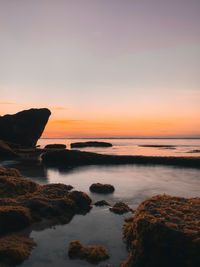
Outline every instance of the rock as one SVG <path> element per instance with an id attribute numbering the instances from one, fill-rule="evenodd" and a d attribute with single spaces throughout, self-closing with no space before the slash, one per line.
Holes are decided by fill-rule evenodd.
<path id="1" fill-rule="evenodd" d="M 77 191 L 73 191 L 69 193 L 68 196 L 71 199 L 75 202 L 78 208 L 78 210 L 83 211 L 87 211 L 91 208 L 90 206 L 92 202 L 91 198 L 85 193 L 83 192 Z"/>
<path id="2" fill-rule="evenodd" d="M 29 209 L 26 208 L 21 206 L 0 206 L 0 234 L 4 234 L 8 232 L 11 232 L 20 230 L 24 228 L 30 224 L 31 222 L 31 217 Z"/>
<path id="3" fill-rule="evenodd" d="M 68 256 L 72 259 L 77 259 L 75 258 L 83 259 L 87 260 L 87 261 L 92 263 L 96 263 L 96 264 L 109 258 L 108 251 L 107 249 L 102 246 L 87 246 L 89 247 L 84 246 L 80 241 L 73 240 L 75 241 L 71 241 L 69 247 L 68 252 Z"/>
<path id="4" fill-rule="evenodd" d="M 140 147 L 148 147 L 161 148 L 170 148 L 174 149 L 177 148 L 173 145 L 137 145 Z"/>
<path id="5" fill-rule="evenodd" d="M 28 179 L 25 179 L 19 176 L 14 177 L 12 176 L 0 176 L 0 198 L 7 198 L 11 197 L 13 198 L 18 196 L 23 195 L 27 193 L 32 193 L 39 189 L 40 186 L 36 183 Z"/>
<path id="6" fill-rule="evenodd" d="M 140 164 L 144 165 L 145 164 L 152 165 L 156 164 L 163 165 L 180 166 L 192 168 L 200 168 L 200 157 L 170 157 L 148 156 L 127 156 L 99 154 L 97 153 L 89 152 L 74 150 L 58 150 L 56 151 L 49 151 L 43 154 L 42 155 L 42 159 L 43 163 L 47 166 L 63 168 L 74 166 L 89 165 L 110 165 L 117 164 L 115 165 L 128 164 Z"/>
<path id="7" fill-rule="evenodd" d="M 44 147 L 46 149 L 66 149 L 66 145 L 64 144 L 49 144 Z"/>
<path id="8" fill-rule="evenodd" d="M 14 232 L 22 230 L 33 223 L 41 221 L 45 219 L 47 226 L 52 226 L 58 224 L 68 223 L 72 219 L 75 214 L 85 214 L 90 210 L 92 201 L 88 195 L 82 192 L 76 191 L 69 192 L 73 187 L 69 185 L 59 184 L 54 184 L 40 185 L 31 180 L 22 178 L 16 170 L 1 168 L 0 172 L 3 176 L 0 175 L 0 236 L 4 234 L 4 237 L 0 237 L 0 264 L 6 262 L 6 265 L 9 261 L 13 264 L 18 264 L 29 256 L 32 248 L 34 244 L 31 239 L 21 236 L 18 239 L 18 234 L 14 235 L 5 236 L 6 233 Z M 8 175 L 13 175 L 16 173 L 17 177 Z"/>
<path id="9" fill-rule="evenodd" d="M 93 141 L 89 141 L 87 142 L 81 142 L 71 143 L 71 148 L 78 148 L 93 147 L 112 147 L 112 144 L 111 143 L 103 142 Z"/>
<path id="10" fill-rule="evenodd" d="M 200 150 L 191 150 L 186 153 L 200 153 Z"/>
<path id="11" fill-rule="evenodd" d="M 68 220 L 73 217 L 73 215 L 87 212 L 90 210 L 92 201 L 90 197 L 83 192 L 75 191 L 69 192 L 73 187 L 69 185 L 59 184 L 50 184 L 41 186 L 33 181 L 20 177 L 4 176 L 0 176 L 0 208 L 3 209 L 8 206 L 13 209 L 17 208 L 17 212 L 21 207 L 29 210 L 32 221 L 37 221 L 43 219 L 53 219 L 59 222 L 63 222 L 64 219 Z M 8 216 L 9 212 L 4 213 L 4 217 Z"/>
<path id="12" fill-rule="evenodd" d="M 29 238 L 21 234 L 9 234 L 9 235 L 1 237 L 0 240 L 0 263 L 7 263 L 4 265 L 4 264 L 1 266 L 6 266 L 15 265 L 22 263 L 24 260 L 28 258 L 31 253 L 32 248 L 36 245 L 31 238 Z M 9 265 L 6 264 L 8 263 Z"/>
<path id="13" fill-rule="evenodd" d="M 107 201 L 103 200 L 99 201 L 98 201 L 93 204 L 96 206 L 110 206 L 110 205 Z"/>
<path id="14" fill-rule="evenodd" d="M 108 184 L 94 183 L 96 184 L 92 184 L 89 189 L 90 189 L 91 192 L 100 193 L 106 194 L 109 193 L 113 193 L 115 189 L 114 186 L 113 186 L 109 184 Z"/>
<path id="15" fill-rule="evenodd" d="M 17 158 L 17 154 L 4 142 L 1 139 L 0 142 L 0 159 L 12 159 Z"/>
<path id="16" fill-rule="evenodd" d="M 8 176 L 21 177 L 21 173 L 19 172 L 20 171 L 14 168 L 5 168 L 1 167 L 0 170 L 0 176 Z"/>
<path id="17" fill-rule="evenodd" d="M 32 147 L 36 145 L 37 141 L 40 137 L 42 134 L 49 117 L 51 113 L 48 109 L 42 108 L 44 109 L 33 109 L 22 111 L 13 115 L 10 115 L 0 116 L 0 138 L 4 141 L 10 142 L 13 143 L 18 144 L 25 147 Z"/>
<path id="18" fill-rule="evenodd" d="M 127 244 L 130 253 L 127 261 L 122 264 L 123 267 L 127 267 L 131 266 L 138 267 L 148 266 L 177 267 L 195 267 L 200 266 L 200 226 L 199 222 L 200 214 L 200 198 L 195 198 L 187 199 L 179 197 L 174 197 L 166 195 L 157 195 L 145 201 L 138 207 L 134 216 L 133 221 L 125 223 L 123 230 L 124 238 Z"/>
<path id="19" fill-rule="evenodd" d="M 126 203 L 120 202 L 116 202 L 114 206 L 110 208 L 110 212 L 111 211 L 117 214 L 123 214 L 128 212 L 132 212 L 133 211 Z"/>

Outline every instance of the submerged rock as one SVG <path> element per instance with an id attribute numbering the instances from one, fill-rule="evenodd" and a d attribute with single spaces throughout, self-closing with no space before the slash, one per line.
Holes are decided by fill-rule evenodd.
<path id="1" fill-rule="evenodd" d="M 95 202 L 94 205 L 97 206 L 110 206 L 110 205 L 107 201 L 103 200 L 102 200 Z"/>
<path id="2" fill-rule="evenodd" d="M 91 141 L 87 141 L 89 142 L 81 142 L 71 143 L 71 148 L 78 148 L 93 147 L 112 147 L 112 144 L 107 142 Z"/>
<path id="3" fill-rule="evenodd" d="M 35 243 L 32 239 L 21 234 L 9 234 L 0 238 L 0 262 L 2 262 L 6 264 L 1 266 L 7 266 L 19 264 L 21 263 L 30 256 L 32 249 L 36 244 Z"/>
<path id="4" fill-rule="evenodd" d="M 89 189 L 90 189 L 91 192 L 100 193 L 106 194 L 109 193 L 113 193 L 115 189 L 114 186 L 113 186 L 109 184 L 108 184 L 94 183 L 96 184 L 92 184 Z"/>
<path id="5" fill-rule="evenodd" d="M 110 212 L 111 211 L 117 214 L 123 214 L 129 212 L 133 212 L 133 211 L 126 203 L 120 202 L 116 202 L 118 203 L 115 203 L 113 207 L 110 208 Z"/>
<path id="6" fill-rule="evenodd" d="M 200 198 L 195 198 L 187 199 L 179 197 L 174 197 L 166 195 L 157 195 L 143 202 L 137 209 L 132 221 L 126 223 L 123 228 L 124 238 L 127 244 L 130 253 L 128 260 L 121 265 L 124 267 L 128 267 L 132 266 L 137 267 L 141 267 L 145 266 L 152 267 L 156 266 L 169 267 L 195 267 L 200 266 L 200 226 L 199 222 L 200 214 Z"/>
<path id="7" fill-rule="evenodd" d="M 77 259 L 75 258 L 83 259 L 87 260 L 87 261 L 92 263 L 96 263 L 96 264 L 109 258 L 108 251 L 107 249 L 102 246 L 87 246 L 89 247 L 84 246 L 80 241 L 78 241 L 75 240 L 70 242 L 68 252 L 68 256 L 72 259 Z"/>
<path id="8" fill-rule="evenodd" d="M 13 159 L 17 157 L 17 154 L 10 148 L 8 144 L 7 144 L 1 140 L 0 141 L 0 159 Z"/>
<path id="9" fill-rule="evenodd" d="M 44 147 L 46 149 L 66 149 L 66 145 L 64 144 L 49 144 Z"/>
<path id="10" fill-rule="evenodd" d="M 44 108 L 40 109 L 31 109 L 22 111 L 17 113 L 13 115 L 10 115 L 0 116 L 0 139 L 23 146 L 27 147 L 31 147 L 36 145 L 37 141 L 41 136 L 42 134 L 49 117 L 51 113 L 50 110 L 46 109 L 47 108 Z"/>

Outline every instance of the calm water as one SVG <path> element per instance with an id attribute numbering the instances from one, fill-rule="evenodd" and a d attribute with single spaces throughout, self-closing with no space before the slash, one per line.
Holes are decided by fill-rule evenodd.
<path id="1" fill-rule="evenodd" d="M 200 153 L 189 153 L 190 151 L 195 150 L 200 150 L 200 139 L 102 139 L 61 139 L 40 139 L 37 144 L 43 147 L 48 144 L 57 143 L 62 143 L 67 145 L 67 148 L 70 148 L 70 143 L 75 142 L 87 141 L 92 140 L 109 142 L 113 144 L 113 147 L 109 148 L 83 148 L 79 150 L 89 151 L 93 152 L 111 154 L 128 155 L 145 155 L 152 156 L 150 155 L 159 156 L 200 156 Z M 172 148 L 139 147 L 142 145 L 166 145 L 175 146 Z"/>
<path id="2" fill-rule="evenodd" d="M 123 201 L 130 205 L 135 210 L 140 202 L 153 195 L 166 193 L 167 194 L 188 197 L 200 197 L 200 169 L 181 168 L 165 166 L 150 166 L 134 165 L 112 166 L 89 166 L 59 171 L 58 169 L 47 169 L 43 166 L 39 164 L 27 163 L 26 165 L 15 162 L 4 162 L 3 165 L 5 165 L 19 168 L 24 176 L 33 179 L 41 184 L 52 183 L 60 183 L 71 184 L 77 190 L 83 191 L 90 195 L 94 202 L 98 200 L 104 199 L 112 205 L 118 201 Z M 67 255 L 68 246 L 71 240 L 79 240 L 86 245 L 103 245 L 109 250 L 110 260 L 101 263 L 97 266 L 104 266 L 109 263 L 112 266 L 118 266 L 126 259 L 128 254 L 125 245 L 122 240 L 122 233 L 121 229 L 124 223 L 124 218 L 132 214 L 118 215 L 111 213 L 107 207 L 94 207 L 86 216 L 76 215 L 71 222 L 65 225 L 60 225 L 43 230 L 32 231 L 30 236 L 34 239 L 37 244 L 29 259 L 24 262 L 21 266 L 28 267 L 42 267 L 57 266 L 61 267 L 68 266 L 72 267 L 93 266 L 85 261 L 77 260 L 70 260 Z M 115 147 L 106 149 L 93 149 L 96 151 L 106 153 L 110 151 L 120 154 L 131 154 L 124 152 L 136 150 L 138 144 L 148 144 L 152 141 L 152 144 L 176 144 L 176 150 L 186 150 L 198 149 L 200 140 L 111 140 Z M 89 186 L 95 182 L 109 183 L 115 186 L 115 193 L 108 195 L 99 195 L 94 193 L 90 193 Z M 43 139 L 38 142 L 43 146 L 48 143 L 64 143 L 68 144 L 77 140 L 57 140 Z M 175 153 L 174 151 L 155 149 L 154 153 Z"/>

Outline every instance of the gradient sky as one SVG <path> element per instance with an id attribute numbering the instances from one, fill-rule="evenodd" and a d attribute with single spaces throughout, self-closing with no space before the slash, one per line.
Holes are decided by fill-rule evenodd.
<path id="1" fill-rule="evenodd" d="M 16 112 L 33 107 L 47 107 L 51 109 L 52 115 L 44 133 L 43 137 L 196 137 L 200 137 L 200 0 L 16 0 L 0 0 L 0 115 Z"/>

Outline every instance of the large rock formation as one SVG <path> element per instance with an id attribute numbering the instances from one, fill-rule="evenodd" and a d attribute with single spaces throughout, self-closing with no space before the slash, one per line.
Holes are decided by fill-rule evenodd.
<path id="1" fill-rule="evenodd" d="M 37 142 L 37 141 L 41 136 L 51 113 L 50 110 L 46 109 L 47 108 L 43 108 L 41 109 L 33 109 L 22 111 L 13 115 L 9 115 L 1 116 L 0 119 L 0 139 L 1 139 L 10 143 L 18 144 L 22 146 L 28 147 L 35 146 Z"/>
<path id="2" fill-rule="evenodd" d="M 129 257 L 126 262 L 121 265 L 124 267 L 161 267 L 195 267 L 200 266 L 200 198 L 195 198 L 187 199 L 179 197 L 174 197 L 166 195 L 157 195 L 145 201 L 139 205 L 133 218 L 133 220 L 130 220 L 124 225 L 123 230 L 124 236 L 130 252 Z"/>

